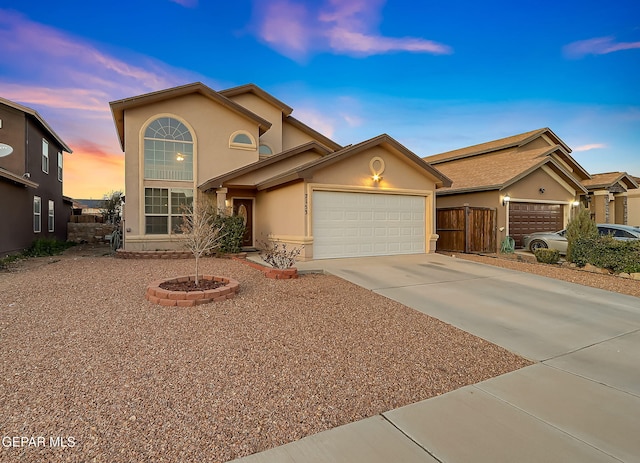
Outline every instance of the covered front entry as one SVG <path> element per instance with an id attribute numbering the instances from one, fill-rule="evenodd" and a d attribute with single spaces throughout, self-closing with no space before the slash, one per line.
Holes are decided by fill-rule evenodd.
<path id="1" fill-rule="evenodd" d="M 516 247 L 523 247 L 523 236 L 529 233 L 547 231 L 556 231 L 561 230 L 564 226 L 564 210 L 563 205 L 559 204 L 527 203 L 511 202 L 509 205 L 509 235 L 514 239 Z"/>
<path id="2" fill-rule="evenodd" d="M 312 213 L 313 259 L 424 253 L 426 244 L 426 201 L 424 196 L 418 196 L 372 193 L 323 191 L 314 191 L 312 195 Z"/>

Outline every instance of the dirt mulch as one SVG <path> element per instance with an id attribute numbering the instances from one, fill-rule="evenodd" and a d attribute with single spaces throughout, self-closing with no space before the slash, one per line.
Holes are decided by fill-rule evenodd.
<path id="1" fill-rule="evenodd" d="M 610 274 L 596 273 L 563 265 L 542 264 L 537 262 L 534 256 L 519 253 L 511 254 L 476 255 L 477 254 L 445 253 L 459 258 L 510 269 L 530 273 L 592 287 L 634 296 L 640 298 L 640 280 L 634 280 Z"/>
<path id="2" fill-rule="evenodd" d="M 270 280 L 252 268 L 230 260 L 202 259 L 202 272 L 234 278 L 242 284 L 236 299 L 190 308 L 161 307 L 143 300 L 145 288 L 153 280 L 191 273 L 194 260 L 124 260 L 111 257 L 104 250 L 76 247 L 57 257 L 27 261 L 0 275 L 0 418 L 2 436 L 44 438 L 46 445 L 0 447 L 0 461 L 145 462 L 205 461 L 222 462 L 278 446 L 309 435 L 434 396 L 525 366 L 530 362 L 488 342 L 339 278 L 323 275 L 304 275 L 296 280 Z M 50 442 L 74 443 L 65 449 Z"/>

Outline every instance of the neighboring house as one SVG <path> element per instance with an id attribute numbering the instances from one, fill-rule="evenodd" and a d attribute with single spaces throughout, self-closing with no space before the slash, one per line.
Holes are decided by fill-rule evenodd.
<path id="1" fill-rule="evenodd" d="M 199 82 L 109 103 L 124 154 L 126 198 L 124 220 L 126 250 L 178 249 L 183 245 L 177 226 L 181 219 L 181 205 L 192 204 L 194 196 L 205 195 L 222 208 L 244 217 L 247 227 L 243 245 L 257 248 L 268 240 L 276 240 L 292 246 L 304 246 L 302 259 L 434 252 L 435 248 L 435 189 L 450 185 L 450 180 L 388 135 L 381 135 L 358 144 L 343 147 L 291 116 L 293 109 L 253 84 L 217 92 Z"/>
<path id="2" fill-rule="evenodd" d="M 430 164 L 452 180 L 453 185 L 437 190 L 438 228 L 439 235 L 438 249 L 467 252 L 495 252 L 500 243 L 507 235 L 513 237 L 517 248 L 523 245 L 522 238 L 525 234 L 538 231 L 560 230 L 565 227 L 580 196 L 586 194 L 588 190 L 581 184 L 592 177 L 570 155 L 571 149 L 547 127 L 537 130 L 424 158 Z"/>
<path id="3" fill-rule="evenodd" d="M 0 255 L 18 252 L 30 246 L 33 241 L 39 238 L 53 238 L 65 241 L 67 236 L 67 226 L 72 208 L 72 200 L 63 196 L 63 153 L 73 152 L 35 110 L 0 97 L 0 210 L 2 217 L 0 221 Z"/>
<path id="4" fill-rule="evenodd" d="M 628 214 L 628 218 L 627 223 L 634 226 L 640 226 L 640 188 L 628 190 L 627 197 Z M 635 182 L 640 186 L 640 177 L 632 177 Z"/>
<path id="5" fill-rule="evenodd" d="M 586 206 L 590 209 L 592 218 L 598 223 L 608 223 L 625 225 L 629 223 L 629 201 L 628 197 L 631 192 L 638 189 L 638 182 L 631 176 L 625 172 L 611 172 L 607 173 L 592 174 L 591 178 L 583 181 L 582 183 L 588 191 L 588 195 L 583 196 L 582 200 Z"/>

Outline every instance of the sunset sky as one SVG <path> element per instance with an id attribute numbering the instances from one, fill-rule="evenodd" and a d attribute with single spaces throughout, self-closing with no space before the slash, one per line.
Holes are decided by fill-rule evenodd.
<path id="1" fill-rule="evenodd" d="M 65 158 L 64 194 L 76 198 L 101 198 L 107 192 L 124 188 L 124 156 L 119 146 L 108 102 L 199 80 L 216 90 L 253 82 L 295 109 L 293 115 L 343 145 L 355 143 L 386 132 L 422 157 L 548 126 L 573 149 L 573 157 L 591 173 L 623 171 L 640 177 L 640 2 L 636 0 L 542 0 L 534 2 L 503 1 L 313 0 L 235 0 L 231 2 L 204 0 L 166 0 L 93 2 L 0 0 L 0 96 L 36 109 L 75 152 Z"/>

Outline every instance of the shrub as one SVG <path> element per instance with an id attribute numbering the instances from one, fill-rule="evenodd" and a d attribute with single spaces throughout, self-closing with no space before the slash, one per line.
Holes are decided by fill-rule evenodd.
<path id="1" fill-rule="evenodd" d="M 278 269 L 287 269 L 291 267 L 295 264 L 297 258 L 304 247 L 299 248 L 295 247 L 288 251 L 286 243 L 274 242 L 272 243 L 259 243 L 262 248 L 260 252 L 260 256 L 265 262 Z"/>
<path id="2" fill-rule="evenodd" d="M 574 244 L 574 263 L 579 266 L 583 266 L 588 263 L 593 265 L 613 271 L 615 273 L 635 273 L 640 272 L 640 241 L 625 241 L 617 240 L 609 236 L 591 238 L 578 238 Z"/>
<path id="3" fill-rule="evenodd" d="M 568 223 L 566 231 L 566 236 L 568 243 L 566 256 L 568 261 L 576 263 L 573 250 L 575 241 L 580 238 L 598 238 L 598 230 L 596 224 L 591 218 L 590 211 L 581 205 L 576 215 Z"/>
<path id="4" fill-rule="evenodd" d="M 32 257 L 53 256 L 61 253 L 68 248 L 74 245 L 73 243 L 65 241 L 59 241 L 55 239 L 41 238 L 34 241 L 30 247 L 24 253 L 25 256 Z"/>
<path id="5" fill-rule="evenodd" d="M 213 219 L 213 227 L 218 228 L 223 228 L 225 233 L 220 242 L 219 252 L 225 254 L 236 254 L 242 251 L 242 243 L 246 228 L 243 217 L 239 216 L 234 216 L 219 212 Z"/>
<path id="6" fill-rule="evenodd" d="M 560 259 L 560 254 L 558 250 L 553 249 L 539 248 L 534 251 L 534 254 L 538 262 L 542 263 L 551 264 L 557 264 Z"/>

